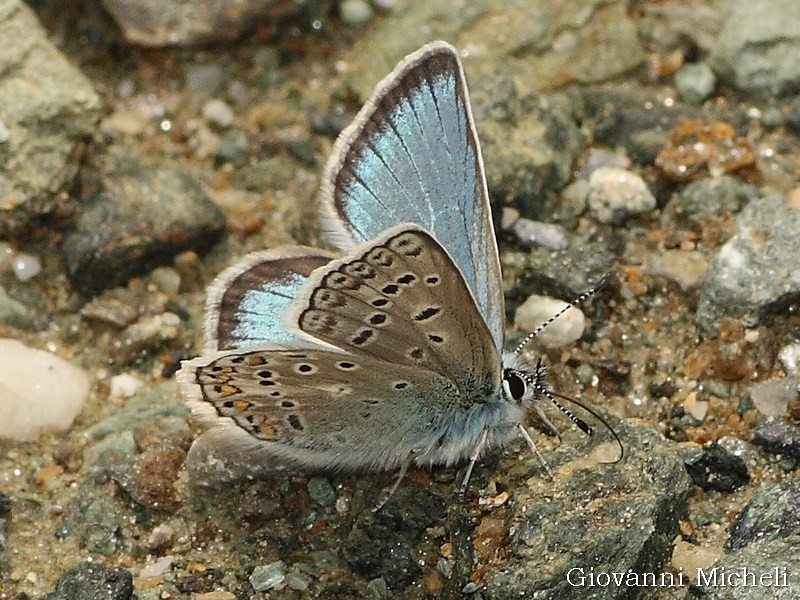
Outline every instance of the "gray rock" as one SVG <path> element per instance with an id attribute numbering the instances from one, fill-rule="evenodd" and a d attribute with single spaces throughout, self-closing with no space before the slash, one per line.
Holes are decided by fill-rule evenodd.
<path id="1" fill-rule="evenodd" d="M 63 573 L 59 578 L 55 591 L 45 595 L 42 600 L 130 600 L 134 598 L 133 577 L 129 571 L 117 567 L 111 568 L 97 561 L 83 563 L 76 567 Z"/>
<path id="2" fill-rule="evenodd" d="M 800 12 L 794 0 L 753 0 L 746 2 L 733 2 L 710 58 L 710 64 L 722 79 L 741 90 L 766 95 L 789 93 L 800 90 L 800 62 L 796 60 L 800 52 Z"/>
<path id="3" fill-rule="evenodd" d="M 737 219 L 738 233 L 723 246 L 713 260 L 702 288 L 695 321 L 706 331 L 715 331 L 722 316 L 732 316 L 740 319 L 749 327 L 762 323 L 772 315 L 782 312 L 788 305 L 800 298 L 800 269 L 795 268 L 800 254 L 800 212 L 782 196 L 771 196 L 751 201 L 742 211 Z"/>
<path id="4" fill-rule="evenodd" d="M 735 550 L 756 542 L 800 535 L 800 482 L 796 479 L 790 479 L 777 485 L 765 486 L 757 492 L 735 518 L 731 526 L 729 539 L 726 545 L 728 549 Z"/>
<path id="5" fill-rule="evenodd" d="M 527 598 L 629 598 L 630 589 L 608 586 L 597 596 L 598 589 L 573 587 L 567 582 L 567 572 L 576 567 L 592 568 L 596 571 L 659 571 L 669 556 L 679 521 L 687 511 L 687 500 L 692 486 L 678 452 L 651 429 L 615 424 L 615 428 L 625 442 L 627 456 L 617 464 L 598 464 L 566 441 L 546 457 L 559 475 L 554 482 L 532 477 L 527 486 L 516 489 L 512 501 L 508 540 L 502 545 L 508 557 L 488 570 L 481 594 L 488 599 Z"/>
<path id="6" fill-rule="evenodd" d="M 293 3 L 280 0 L 183 0 L 176 2 L 162 2 L 158 0 L 103 0 L 103 4 L 120 27 L 126 39 L 132 43 L 150 47 L 193 45 L 237 38 L 244 32 L 259 23 L 269 22 L 271 17 L 291 7 Z"/>
<path id="7" fill-rule="evenodd" d="M 726 555 L 709 569 L 704 570 L 706 581 L 692 586 L 690 598 L 699 597 L 710 600 L 797 600 L 797 586 L 796 575 L 800 569 L 800 554 L 796 551 L 800 545 L 800 534 L 783 539 L 778 539 L 756 543 Z M 738 585 L 731 585 L 727 582 L 738 583 Z"/>
<path id="8" fill-rule="evenodd" d="M 286 564 L 282 561 L 276 561 L 265 565 L 259 565 L 254 568 L 249 578 L 250 583 L 256 592 L 264 592 L 274 589 L 279 590 L 285 587 L 286 571 Z"/>
<path id="9" fill-rule="evenodd" d="M 574 244 L 565 250 L 555 252 L 537 247 L 527 254 L 508 253 L 505 258 L 504 268 L 520 273 L 521 282 L 519 288 L 526 291 L 526 297 L 533 291 L 569 301 L 598 283 L 601 278 L 612 270 L 614 257 L 602 243 L 576 240 Z"/>
<path id="10" fill-rule="evenodd" d="M 0 169 L 0 239 L 19 235 L 31 226 L 36 219 L 53 212 L 65 201 L 61 194 L 75 179 L 84 141 L 90 137 L 99 117 L 100 100 L 90 83 L 48 40 L 47 35 L 28 6 L 17 0 L 0 0 L 0 38 L 2 45 L 0 56 L 0 121 L 4 132 L 0 144 L 0 164 L 15 166 Z"/>
<path id="11" fill-rule="evenodd" d="M 90 485 L 85 485 L 83 494 L 70 505 L 61 522 L 57 535 L 60 538 L 76 537 L 80 546 L 93 553 L 110 556 L 122 550 L 122 516 L 113 502 L 104 496 L 95 496 Z"/>
<path id="12" fill-rule="evenodd" d="M 745 205 L 759 195 L 759 190 L 755 187 L 745 183 L 738 179 L 727 175 L 716 177 L 708 177 L 692 182 L 682 189 L 670 202 L 666 208 L 666 212 L 680 222 L 686 224 L 699 224 L 703 218 L 711 215 L 738 214 Z"/>
<path id="13" fill-rule="evenodd" d="M 675 73 L 675 84 L 677 89 L 683 100 L 691 104 L 700 104 L 712 94 L 716 85 L 716 78 L 711 68 L 706 63 L 699 63 L 686 65 Z"/>
<path id="14" fill-rule="evenodd" d="M 24 329 L 32 327 L 35 321 L 34 317 L 30 313 L 26 306 L 8 295 L 4 287 L 0 286 L 0 324 L 7 325 Z"/>
<path id="15" fill-rule="evenodd" d="M 63 252 L 68 274 L 74 285 L 86 293 L 95 293 L 124 283 L 132 277 L 146 273 L 156 266 L 171 262 L 174 255 L 189 249 L 203 251 L 219 238 L 225 226 L 225 216 L 205 194 L 200 184 L 184 174 L 167 168 L 149 169 L 136 164 L 127 164 L 105 178 L 103 193 L 97 193 L 82 211 L 72 231 L 68 232 L 63 243 Z"/>

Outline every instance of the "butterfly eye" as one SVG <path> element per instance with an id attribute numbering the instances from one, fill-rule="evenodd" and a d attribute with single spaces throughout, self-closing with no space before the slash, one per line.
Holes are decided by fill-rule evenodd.
<path id="1" fill-rule="evenodd" d="M 506 393 L 513 400 L 518 401 L 522 399 L 527 389 L 526 381 L 515 371 L 506 368 L 503 375 L 503 386 Z"/>

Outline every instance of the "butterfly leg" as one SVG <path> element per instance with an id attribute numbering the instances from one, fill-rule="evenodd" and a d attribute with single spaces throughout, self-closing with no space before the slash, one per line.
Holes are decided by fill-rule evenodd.
<path id="1" fill-rule="evenodd" d="M 488 435 L 488 430 L 484 428 L 472 454 L 471 454 L 470 459 L 464 478 L 460 487 L 460 493 L 463 495 L 466 491 L 472 472 L 476 463 L 480 456 L 487 441 Z"/>
<path id="2" fill-rule="evenodd" d="M 523 424 L 519 422 L 518 427 L 519 431 L 531 450 L 538 458 L 542 464 L 550 480 L 554 479 L 553 474 L 548 464 L 536 446 L 532 438 Z M 546 422 L 552 427 L 554 427 L 547 420 Z"/>
<path id="3" fill-rule="evenodd" d="M 377 505 L 372 510 L 373 514 L 377 512 L 384 506 L 397 490 L 407 471 L 413 459 L 414 453 L 411 453 L 407 459 L 402 463 L 396 479 L 390 488 L 384 492 L 383 497 Z"/>

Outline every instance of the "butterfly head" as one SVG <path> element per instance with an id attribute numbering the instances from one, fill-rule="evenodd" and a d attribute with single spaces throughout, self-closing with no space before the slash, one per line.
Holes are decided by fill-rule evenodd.
<path id="1" fill-rule="evenodd" d="M 502 385 L 504 397 L 507 401 L 521 405 L 526 408 L 531 408 L 533 404 L 547 389 L 547 371 L 540 358 L 532 369 L 521 361 L 515 355 L 511 355 L 505 363 L 507 366 L 503 368 Z"/>

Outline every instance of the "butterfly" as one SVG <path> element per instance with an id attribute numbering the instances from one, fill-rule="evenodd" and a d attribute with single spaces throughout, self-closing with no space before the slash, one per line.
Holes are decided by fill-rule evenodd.
<path id="1" fill-rule="evenodd" d="M 538 454 L 523 421 L 531 407 L 542 415 L 536 400 L 547 391 L 545 370 L 540 362 L 532 369 L 520 360 L 520 351 L 505 353 L 505 313 L 500 264 L 480 146 L 475 129 L 463 68 L 457 51 L 445 42 L 432 42 L 405 58 L 380 84 L 353 121 L 338 137 L 324 172 L 320 196 L 323 229 L 340 254 L 307 247 L 292 247 L 253 253 L 220 274 L 209 289 L 206 311 L 204 354 L 183 364 L 178 377 L 192 412 L 212 426 L 200 439 L 225 454 L 239 455 L 244 460 L 311 471 L 404 471 L 407 466 L 453 465 L 469 460 L 464 487 L 476 462 L 489 449 L 505 445 L 520 434 Z"/>

